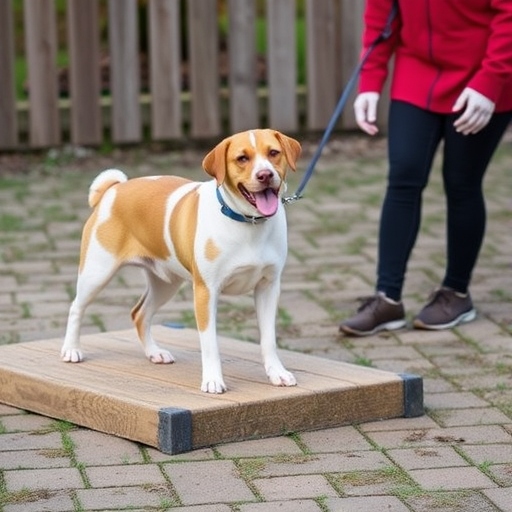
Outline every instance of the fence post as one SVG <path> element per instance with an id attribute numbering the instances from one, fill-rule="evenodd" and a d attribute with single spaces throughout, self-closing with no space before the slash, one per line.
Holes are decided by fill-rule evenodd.
<path id="1" fill-rule="evenodd" d="M 267 75 L 269 100 L 268 105 L 268 117 L 270 126 L 279 130 L 292 133 L 298 130 L 297 72 L 296 11 L 295 0 L 267 0 Z"/>
<path id="2" fill-rule="evenodd" d="M 229 102 L 230 124 L 231 131 L 236 132 L 259 126 L 258 111 L 257 84 L 256 75 L 257 70 L 256 37 L 255 23 L 256 19 L 256 6 L 254 0 L 228 0 L 229 30 L 228 52 L 229 78 Z"/>
<path id="3" fill-rule="evenodd" d="M 29 85 L 29 119 L 30 143 L 32 147 L 44 147 L 61 144 L 59 111 L 58 106 L 58 87 L 56 61 L 56 16 L 54 0 L 24 0 L 25 28 Z"/>
<path id="4" fill-rule="evenodd" d="M 221 132 L 220 100 L 219 93 L 218 23 L 217 0 L 187 0 L 188 13 L 189 62 L 191 99 L 191 133 L 193 137 L 202 138 L 218 136 Z"/>
<path id="5" fill-rule="evenodd" d="M 140 66 L 139 62 L 137 0 L 109 0 L 108 7 L 109 44 L 110 48 L 110 84 L 112 107 L 112 141 L 120 143 L 140 142 L 141 138 L 140 85 Z"/>
<path id="6" fill-rule="evenodd" d="M 328 123 L 337 102 L 337 71 L 336 67 L 339 63 L 336 58 L 336 43 L 339 39 L 336 33 L 336 21 L 337 21 L 335 0 L 306 0 L 307 34 L 307 88 L 308 92 L 307 105 L 307 127 L 312 130 L 323 130 Z"/>
<path id="7" fill-rule="evenodd" d="M 0 69 L 2 70 L 0 74 L 0 149 L 14 149 L 18 144 L 18 127 L 16 111 L 15 79 L 14 68 L 14 44 L 13 21 L 12 2 L 9 0 L 0 0 Z"/>
<path id="8" fill-rule="evenodd" d="M 67 16 L 70 57 L 70 71 L 69 78 L 71 105 L 71 139 L 74 144 L 97 145 L 102 142 L 102 126 L 100 100 L 100 60 L 99 41 L 98 8 L 97 0 L 68 0 L 68 9 Z"/>
<path id="9" fill-rule="evenodd" d="M 181 96 L 182 83 L 181 50 L 180 0 L 151 0 L 149 3 L 150 71 L 151 103 L 151 131 L 153 139 L 169 139 L 182 137 L 182 119 Z"/>

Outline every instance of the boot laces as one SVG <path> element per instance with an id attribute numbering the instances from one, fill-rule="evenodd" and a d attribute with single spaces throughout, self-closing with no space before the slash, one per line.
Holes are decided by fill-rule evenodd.
<path id="1" fill-rule="evenodd" d="M 361 303 L 357 310 L 358 313 L 368 308 L 372 308 L 375 309 L 378 303 L 379 297 L 375 295 L 371 295 L 373 296 L 360 297 L 356 300 Z"/>

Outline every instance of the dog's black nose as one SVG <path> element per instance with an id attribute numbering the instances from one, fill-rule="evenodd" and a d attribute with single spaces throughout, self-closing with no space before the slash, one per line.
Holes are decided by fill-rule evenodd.
<path id="1" fill-rule="evenodd" d="M 261 183 L 265 184 L 269 182 L 273 176 L 272 170 L 264 169 L 259 171 L 258 171 L 256 175 L 256 179 Z"/>

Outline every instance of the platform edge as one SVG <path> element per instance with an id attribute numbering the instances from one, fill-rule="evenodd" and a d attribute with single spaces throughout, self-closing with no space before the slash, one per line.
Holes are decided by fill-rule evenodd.
<path id="1" fill-rule="evenodd" d="M 185 452 L 192 450 L 192 415 L 191 411 L 187 409 L 169 407 L 160 409 L 158 412 L 159 423 L 158 428 L 158 449 L 164 453 L 172 455 Z"/>
<path id="2" fill-rule="evenodd" d="M 404 412 L 403 417 L 410 418 L 421 416 L 424 414 L 423 395 L 423 378 L 417 375 L 405 373 L 400 373 L 399 375 L 403 382 L 403 392 Z"/>

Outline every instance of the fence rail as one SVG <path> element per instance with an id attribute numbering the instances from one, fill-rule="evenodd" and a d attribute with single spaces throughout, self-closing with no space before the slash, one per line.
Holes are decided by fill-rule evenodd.
<path id="1" fill-rule="evenodd" d="M 162 140 L 211 138 L 254 127 L 270 126 L 290 133 L 321 130 L 325 127 L 346 81 L 358 58 L 364 0 L 114 0 L 66 0 L 63 13 L 54 0 L 0 0 L 0 150 L 58 146 L 66 143 L 97 146 L 108 138 L 113 144 L 135 143 L 145 140 Z M 21 97 L 15 85 L 20 80 L 17 62 L 26 64 L 26 98 Z M 58 52 L 67 55 L 65 98 L 62 89 L 62 71 L 57 65 Z M 264 53 L 257 49 L 257 27 L 264 32 Z M 343 115 L 340 128 L 353 128 L 352 114 Z M 299 37 L 305 41 L 303 53 L 299 52 Z M 302 84 L 299 78 L 299 69 L 304 69 Z M 227 27 L 221 27 L 220 19 L 225 19 Z"/>

